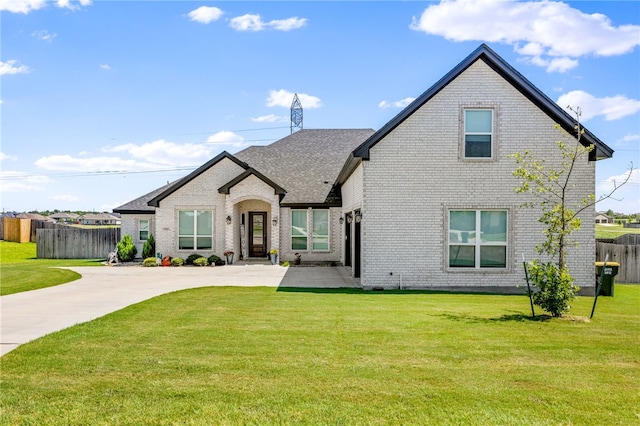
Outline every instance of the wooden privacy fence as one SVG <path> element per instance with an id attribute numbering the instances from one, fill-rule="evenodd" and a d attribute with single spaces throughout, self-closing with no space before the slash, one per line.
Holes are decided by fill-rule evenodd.
<path id="1" fill-rule="evenodd" d="M 632 245 L 628 244 L 616 244 L 601 242 L 596 242 L 596 261 L 604 261 L 608 253 L 608 261 L 620 263 L 619 270 L 614 282 L 621 283 L 640 284 L 640 245 L 636 244 Z"/>
<path id="2" fill-rule="evenodd" d="M 58 259 L 106 259 L 109 252 L 113 251 L 120 239 L 120 228 L 103 228 L 85 229 L 68 227 L 53 229 L 38 229 L 36 234 L 37 252 L 37 258 Z"/>
<path id="3" fill-rule="evenodd" d="M 30 235 L 31 219 L 26 219 L 3 217 L 3 238 L 5 241 L 12 242 L 24 243 L 30 241 Z"/>

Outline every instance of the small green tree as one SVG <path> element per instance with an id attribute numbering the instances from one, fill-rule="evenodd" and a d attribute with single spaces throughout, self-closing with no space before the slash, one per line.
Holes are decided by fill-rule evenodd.
<path id="1" fill-rule="evenodd" d="M 119 259 L 124 262 L 128 262 L 132 261 L 137 253 L 137 249 L 130 234 L 126 234 L 122 236 L 121 241 L 117 245 L 117 250 Z"/>
<path id="2" fill-rule="evenodd" d="M 155 257 L 155 241 L 153 235 L 154 234 L 150 234 L 148 239 L 144 243 L 142 251 L 142 255 L 143 259 L 149 258 L 151 257 Z"/>
<path id="3" fill-rule="evenodd" d="M 547 164 L 544 159 L 538 159 L 528 149 L 524 152 L 509 155 L 516 160 L 517 167 L 513 174 L 521 183 L 513 189 L 518 193 L 532 195 L 536 201 L 524 203 L 525 207 L 540 206 L 543 215 L 537 220 L 545 225 L 544 235 L 545 239 L 535 247 L 537 252 L 548 257 L 552 261 L 545 263 L 534 261 L 529 264 L 531 280 L 541 290 L 533 296 L 534 302 L 555 316 L 560 316 L 569 309 L 569 303 L 576 295 L 579 288 L 573 285 L 573 279 L 566 266 L 567 247 L 577 245 L 569 238 L 573 232 L 579 230 L 581 226 L 580 213 L 606 198 L 610 198 L 615 191 L 628 182 L 633 170 L 633 163 L 629 167 L 629 172 L 625 180 L 620 184 L 614 183 L 614 188 L 607 194 L 596 200 L 594 194 L 577 194 L 580 199 L 578 203 L 572 202 L 576 197 L 573 193 L 575 186 L 573 173 L 579 161 L 584 161 L 595 147 L 592 145 L 584 146 L 581 141 L 584 131 L 580 123 L 581 110 L 568 108 L 576 114 L 575 136 L 570 136 L 574 143 L 557 142 L 561 162 L 556 166 Z"/>

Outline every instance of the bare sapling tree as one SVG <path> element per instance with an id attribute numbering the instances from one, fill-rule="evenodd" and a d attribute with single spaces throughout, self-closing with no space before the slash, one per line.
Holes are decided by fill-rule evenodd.
<path id="1" fill-rule="evenodd" d="M 580 122 L 581 108 L 569 108 L 576 116 L 575 135 L 568 135 L 570 142 L 557 141 L 560 162 L 536 158 L 529 150 L 510 155 L 518 164 L 512 175 L 521 181 L 514 189 L 518 193 L 526 194 L 533 197 L 533 201 L 526 202 L 522 206 L 531 207 L 539 206 L 542 213 L 538 221 L 545 225 L 544 233 L 545 239 L 534 247 L 538 253 L 548 257 L 552 261 L 544 263 L 534 260 L 528 267 L 531 278 L 540 291 L 534 295 L 534 302 L 555 316 L 560 316 L 569 309 L 569 301 L 575 298 L 578 288 L 573 285 L 573 279 L 566 266 L 567 248 L 578 244 L 571 239 L 571 234 L 581 228 L 580 214 L 587 209 L 592 208 L 596 203 L 613 197 L 614 193 L 629 181 L 634 170 L 632 162 L 629 166 L 628 172 L 622 182 L 613 182 L 613 189 L 596 199 L 593 193 L 584 194 L 574 193 L 580 190 L 580 186 L 576 184 L 575 172 L 578 165 L 588 159 L 589 153 L 595 149 L 594 145 L 583 145 L 582 140 L 584 130 Z"/>

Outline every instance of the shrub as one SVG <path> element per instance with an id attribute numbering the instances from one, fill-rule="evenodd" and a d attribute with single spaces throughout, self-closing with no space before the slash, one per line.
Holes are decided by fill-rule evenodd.
<path id="1" fill-rule="evenodd" d="M 145 242 L 142 251 L 142 256 L 144 259 L 152 257 L 156 256 L 155 255 L 155 241 L 153 236 L 152 233 L 146 241 Z"/>
<path id="2" fill-rule="evenodd" d="M 198 254 L 194 253 L 194 254 L 189 255 L 186 260 L 186 264 L 189 265 L 193 265 L 195 260 L 201 258 L 202 256 Z"/>
<path id="3" fill-rule="evenodd" d="M 171 263 L 172 266 L 181 266 L 184 264 L 184 260 L 182 258 L 176 257 L 174 258 L 172 258 Z"/>
<path id="4" fill-rule="evenodd" d="M 137 249 L 134 244 L 131 235 L 127 234 L 122 236 L 121 241 L 117 245 L 117 250 L 119 259 L 124 262 L 128 262 L 132 261 L 137 253 Z"/>
<path id="5" fill-rule="evenodd" d="M 278 250 L 276 249 L 271 249 L 269 252 L 270 255 L 276 255 L 278 254 Z"/>
<path id="6" fill-rule="evenodd" d="M 194 260 L 193 263 L 196 266 L 208 266 L 209 263 L 208 262 L 207 258 L 203 257 L 201 257 Z"/>
<path id="7" fill-rule="evenodd" d="M 143 266 L 148 267 L 153 267 L 157 266 L 157 259 L 154 257 L 146 257 L 143 262 Z"/>
<path id="8" fill-rule="evenodd" d="M 208 259 L 208 261 L 210 265 L 221 266 L 225 265 L 225 261 L 222 260 L 219 256 L 215 255 L 211 255 Z"/>
<path id="9" fill-rule="evenodd" d="M 528 263 L 527 270 L 531 283 L 538 287 L 539 292 L 532 292 L 532 298 L 535 304 L 541 307 L 548 312 L 554 317 L 559 317 L 570 309 L 569 303 L 575 298 L 579 288 L 573 285 L 573 278 L 566 267 L 559 268 L 557 264 L 552 262 L 544 263 L 535 260 Z"/>
<path id="10" fill-rule="evenodd" d="M 290 265 L 289 261 L 286 261 L 282 263 L 282 266 L 285 267 L 289 267 Z"/>

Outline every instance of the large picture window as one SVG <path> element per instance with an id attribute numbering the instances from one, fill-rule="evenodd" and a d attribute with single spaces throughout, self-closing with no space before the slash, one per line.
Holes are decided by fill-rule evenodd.
<path id="1" fill-rule="evenodd" d="M 292 250 L 299 250 L 306 251 L 308 242 L 307 211 L 305 210 L 291 210 L 291 246 Z"/>
<path id="2" fill-rule="evenodd" d="M 179 250 L 211 250 L 213 247 L 213 212 L 210 210 L 180 210 L 178 214 L 179 228 L 178 234 L 179 246 Z"/>
<path id="3" fill-rule="evenodd" d="M 139 240 L 144 241 L 148 239 L 149 237 L 149 220 L 147 219 L 140 219 L 138 228 L 139 232 Z"/>
<path id="4" fill-rule="evenodd" d="M 464 112 L 464 158 L 492 158 L 493 131 L 493 110 L 487 109 L 466 109 Z"/>
<path id="5" fill-rule="evenodd" d="M 329 251 L 329 210 L 313 210 L 313 250 L 320 251 Z"/>
<path id="6" fill-rule="evenodd" d="M 507 262 L 507 211 L 503 210 L 450 210 L 449 215 L 449 267 L 454 268 L 506 268 Z"/>

